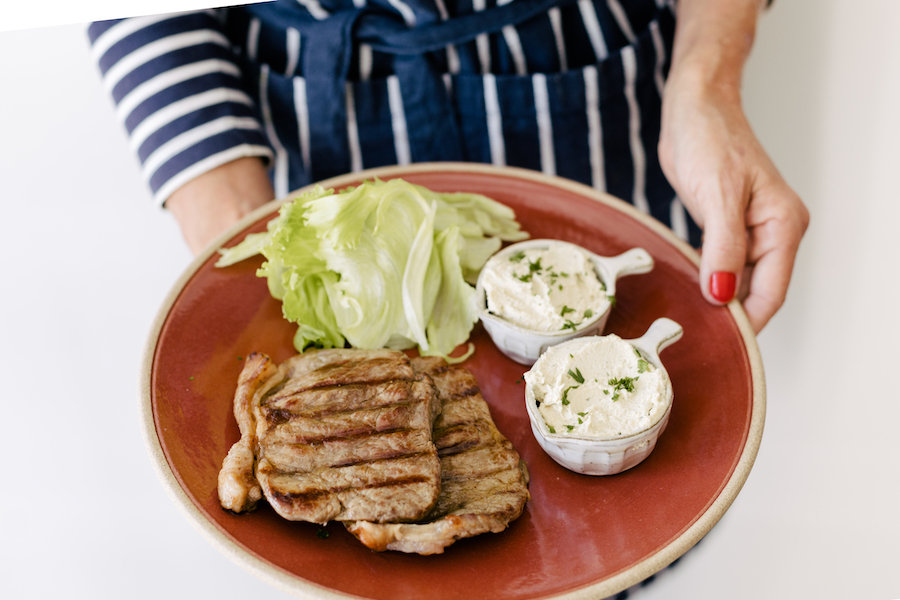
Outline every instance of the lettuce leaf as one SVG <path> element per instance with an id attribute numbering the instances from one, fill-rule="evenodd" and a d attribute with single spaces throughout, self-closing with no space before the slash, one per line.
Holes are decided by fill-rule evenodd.
<path id="1" fill-rule="evenodd" d="M 462 267 L 459 260 L 459 243 L 462 238 L 457 227 L 453 226 L 437 233 L 435 237 L 435 244 L 440 260 L 440 265 L 443 275 L 441 284 L 427 329 L 427 336 L 431 340 L 433 349 L 419 347 L 420 354 L 447 356 L 443 349 L 456 347 L 467 339 L 473 324 L 478 320 L 475 292 L 474 288 L 465 281 L 462 275 Z M 470 346 L 470 351 L 461 358 L 468 357 L 472 350 Z"/>
<path id="2" fill-rule="evenodd" d="M 387 181 L 373 180 L 337 193 L 317 187 L 283 205 L 264 233 L 250 234 L 239 245 L 223 251 L 217 266 L 224 267 L 259 253 L 267 258 L 257 274 L 267 278 L 270 294 L 281 300 L 284 318 L 299 325 L 294 344 L 299 352 L 309 347 L 341 347 L 348 343 L 353 347 L 406 349 L 417 346 L 422 354 L 446 356 L 467 339 L 477 319 L 473 283 L 487 259 L 505 242 L 526 239 L 510 208 L 479 194 L 441 194 L 399 179 Z"/>

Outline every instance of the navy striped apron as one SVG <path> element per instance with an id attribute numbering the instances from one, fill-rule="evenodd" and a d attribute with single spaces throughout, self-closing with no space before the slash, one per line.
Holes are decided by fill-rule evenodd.
<path id="1" fill-rule="evenodd" d="M 515 0 L 472 11 L 458 3 L 458 15 L 443 21 L 440 15 L 415 11 L 413 28 L 393 7 L 371 0 L 360 8 L 343 0 L 318 18 L 292 0 L 230 8 L 224 25 L 235 46 L 275 154 L 273 181 L 278 196 L 321 179 L 366 168 L 431 161 L 467 161 L 530 168 L 585 183 L 634 204 L 698 247 L 701 231 L 689 218 L 662 173 L 657 156 L 662 86 L 674 33 L 674 18 L 669 8 L 650 0 L 635 0 L 640 28 L 628 39 L 617 26 L 605 25 L 609 12 L 596 10 L 609 53 L 602 57 L 594 40 L 568 40 L 570 46 L 588 49 L 568 54 L 565 66 L 555 52 L 534 53 L 534 48 L 549 45 L 544 16 L 549 10 L 577 11 L 576 0 Z M 496 43 L 514 25 L 529 65 L 527 74 Z M 486 71 L 482 41 L 492 33 L 488 57 L 490 71 Z M 367 76 L 360 77 L 366 55 L 370 63 Z M 304 52 L 290 48 L 292 36 Z"/>

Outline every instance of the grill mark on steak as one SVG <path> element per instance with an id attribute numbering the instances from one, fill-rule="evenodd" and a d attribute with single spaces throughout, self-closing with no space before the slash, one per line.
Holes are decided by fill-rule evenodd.
<path id="1" fill-rule="evenodd" d="M 296 418 L 317 419 L 332 417 L 351 416 L 354 412 L 426 402 L 433 402 L 438 405 L 433 399 L 434 391 L 430 383 L 425 381 L 404 382 L 392 382 L 387 387 L 375 386 L 370 390 L 360 390 L 360 386 L 334 387 L 276 402 L 264 401 L 267 422 L 271 425 L 279 425 Z"/>
<path id="2" fill-rule="evenodd" d="M 265 458 L 260 459 L 257 474 L 268 501 L 279 514 L 288 518 L 301 513 L 304 519 L 291 519 L 324 523 L 338 515 L 347 519 L 358 519 L 362 515 L 377 512 L 384 521 L 415 521 L 423 516 L 420 505 L 425 503 L 430 511 L 440 491 L 440 463 L 435 454 L 426 452 L 419 455 L 361 463 L 335 468 L 324 468 L 304 473 L 281 473 Z"/>
<path id="3" fill-rule="evenodd" d="M 415 409 L 419 401 L 412 402 L 393 403 L 380 407 L 376 407 L 364 409 L 360 409 L 356 411 L 323 411 L 316 413 L 297 413 L 282 409 L 270 410 L 266 411 L 266 421 L 271 428 L 290 423 L 292 421 L 319 421 L 323 422 L 327 421 L 329 417 L 336 417 L 340 418 L 349 413 L 351 417 L 362 412 L 366 412 L 372 414 L 382 414 L 386 412 L 395 412 L 399 410 Z"/>
<path id="4" fill-rule="evenodd" d="M 411 380 L 416 377 L 408 361 L 402 362 L 395 356 L 363 360 L 355 359 L 325 364 L 311 371 L 299 373 L 286 384 L 282 392 L 296 393 L 333 386 L 343 386 L 362 383 L 369 385 L 395 380 Z"/>
<path id="5" fill-rule="evenodd" d="M 325 467 L 339 467 L 407 456 L 433 452 L 433 447 L 427 432 L 411 429 L 398 430 L 374 435 L 365 435 L 342 439 L 336 438 L 308 444 L 273 444 L 267 448 L 265 457 L 280 471 L 305 472 Z"/>
<path id="6" fill-rule="evenodd" d="M 428 407 L 418 403 L 357 411 L 349 418 L 342 416 L 330 416 L 320 419 L 293 418 L 267 430 L 268 443 L 315 443 L 327 439 L 354 437 L 368 434 L 372 435 L 407 428 L 426 429 L 431 426 L 432 420 Z"/>
<path id="7" fill-rule="evenodd" d="M 355 498 L 365 494 L 371 499 L 386 504 L 386 511 L 396 508 L 397 504 L 391 502 L 392 498 L 419 495 L 429 496 L 434 490 L 433 482 L 426 477 L 410 477 L 390 483 L 387 482 L 352 488 L 337 489 L 328 491 L 318 490 L 307 492 L 286 492 L 274 490 L 266 497 L 276 510 L 290 513 L 303 512 L 312 515 L 326 515 L 337 507 L 351 515 L 355 514 L 359 501 L 345 498 L 351 493 Z M 410 521 L 415 519 L 406 514 L 388 512 L 388 519 L 392 521 Z M 369 507 L 363 506 L 362 513 L 370 512 Z M 326 519 L 312 522 L 326 523 Z"/>
<path id="8" fill-rule="evenodd" d="M 325 495 L 343 492 L 350 490 L 359 490 L 385 488 L 391 486 L 406 486 L 412 484 L 429 483 L 429 478 L 422 476 L 413 476 L 407 478 L 394 481 L 386 481 L 371 483 L 366 485 L 358 486 L 337 487 L 326 490 L 317 490 L 305 492 L 294 492 L 273 490 L 272 494 L 274 498 L 280 501 L 289 502 L 296 500 L 302 501 L 308 499 L 314 499 Z"/>
<path id="9" fill-rule="evenodd" d="M 473 375 L 464 368 L 447 365 L 443 358 L 414 358 L 411 363 L 416 372 L 428 374 L 433 380 L 442 404 L 441 414 L 435 419 L 433 433 L 441 464 L 441 492 L 434 507 L 424 519 L 416 523 L 374 523 L 361 520 L 344 524 L 348 530 L 370 548 L 379 551 L 388 549 L 421 554 L 441 553 L 456 540 L 489 532 L 500 532 L 521 515 L 530 496 L 527 487 L 529 477 L 526 466 L 510 443 L 496 428 Z"/>
<path id="10" fill-rule="evenodd" d="M 448 400 L 450 400 L 477 395 L 481 393 L 479 388 L 477 386 L 473 386 L 462 390 L 458 392 L 451 396 L 448 396 Z"/>
<path id="11" fill-rule="evenodd" d="M 404 364 L 410 364 L 406 356 L 399 356 L 397 351 L 386 349 L 374 350 L 360 350 L 352 348 L 334 348 L 308 351 L 294 356 L 286 360 L 283 365 L 287 370 L 287 377 L 291 379 L 329 365 L 343 364 L 363 360 L 379 360 L 384 359 L 399 360 Z"/>
<path id="12" fill-rule="evenodd" d="M 477 422 L 489 423 L 489 427 L 494 428 L 488 407 L 481 396 L 460 397 L 443 402 L 441 413 L 434 422 L 434 430 L 437 438 L 447 429 L 455 426 Z"/>
<path id="13" fill-rule="evenodd" d="M 257 473 L 265 476 L 278 484 L 272 489 L 303 491 L 311 489 L 334 490 L 343 490 L 356 488 L 379 487 L 381 483 L 403 480 L 415 476 L 424 476 L 428 474 L 419 468 L 422 459 L 439 467 L 439 460 L 433 453 L 422 452 L 389 459 L 362 461 L 339 467 L 318 469 L 306 472 L 280 470 L 265 457 L 260 459 Z"/>
<path id="14" fill-rule="evenodd" d="M 433 377 L 435 374 L 444 373 L 453 367 L 445 360 L 438 356 L 417 356 L 410 361 L 416 373 L 427 373 Z"/>
<path id="15" fill-rule="evenodd" d="M 487 425 L 481 421 L 471 421 L 450 426 L 434 432 L 434 442 L 438 450 L 439 455 L 454 454 L 489 443 L 492 438 L 492 433 Z"/>
<path id="16" fill-rule="evenodd" d="M 331 349 L 311 351 L 288 359 L 277 368 L 282 377 L 266 388 L 269 393 L 250 396 L 236 391 L 235 407 L 251 413 L 250 428 L 255 430 L 255 477 L 269 504 L 285 519 L 324 523 L 330 520 L 413 521 L 422 518 L 435 505 L 440 489 L 440 460 L 432 440 L 432 424 L 441 407 L 430 378 L 415 373 L 406 354 L 389 350 Z"/>
<path id="17" fill-rule="evenodd" d="M 281 410 L 293 413 L 307 414 L 311 416 L 324 413 L 354 410 L 360 408 L 385 405 L 406 401 L 412 391 L 413 395 L 424 393 L 419 389 L 421 385 L 433 386 L 430 379 L 422 377 L 414 385 L 410 386 L 410 380 L 393 380 L 372 384 L 353 384 L 298 391 L 283 388 L 277 393 L 267 396 L 263 402 L 267 410 Z"/>
<path id="18" fill-rule="evenodd" d="M 463 396 L 470 396 L 474 394 L 480 394 L 480 388 L 475 378 L 467 371 L 464 373 L 459 373 L 455 371 L 447 370 L 446 372 L 433 374 L 429 373 L 441 397 L 448 400 Z"/>
<path id="19" fill-rule="evenodd" d="M 521 510 L 521 474 L 515 470 L 505 470 L 483 478 L 455 481 L 442 482 L 442 492 L 436 505 L 431 511 L 429 518 L 434 520 L 452 513 L 463 514 L 463 513 L 484 512 L 484 507 L 493 503 L 501 506 L 505 503 L 499 498 L 503 496 L 519 496 L 519 510 Z M 465 507 L 460 511 L 461 505 Z"/>
<path id="20" fill-rule="evenodd" d="M 327 437 L 295 443 L 289 442 L 277 443 L 278 446 L 288 446 L 307 447 L 312 450 L 319 446 L 342 442 L 352 442 L 356 440 L 371 440 L 382 436 L 417 431 L 409 428 L 399 427 L 398 428 L 374 433 L 368 432 L 352 436 L 332 437 Z"/>

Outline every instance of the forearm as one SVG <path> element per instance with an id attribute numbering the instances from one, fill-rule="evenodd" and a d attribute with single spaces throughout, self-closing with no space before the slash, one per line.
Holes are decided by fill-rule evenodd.
<path id="1" fill-rule="evenodd" d="M 759 13 L 766 4 L 766 0 L 678 0 L 677 23 L 669 80 L 673 82 L 683 83 L 739 100 L 743 67 L 752 47 Z"/>
<path id="2" fill-rule="evenodd" d="M 247 157 L 230 162 L 205 173 L 190 181 L 173 192 L 165 204 L 178 221 L 185 239 L 192 252 L 197 254 L 216 238 L 250 212 L 274 198 L 274 193 L 262 160 L 255 157 Z"/>
<path id="3" fill-rule="evenodd" d="M 741 81 L 744 66 L 752 48 L 759 14 L 767 0 L 679 0 L 677 22 L 671 65 L 663 96 L 661 130 L 659 152 L 664 172 L 694 218 L 702 228 L 708 215 L 699 214 L 695 202 L 699 193 L 720 193 L 709 188 L 711 178 L 727 182 L 727 173 L 706 173 L 706 179 L 696 177 L 692 166 L 676 160 L 676 154 L 691 155 L 694 161 L 711 162 L 719 144 L 739 149 L 737 155 L 749 152 L 749 146 L 757 143 L 744 114 L 741 102 Z M 730 202 L 727 211 L 741 211 L 746 207 Z M 733 194 L 747 196 L 747 190 L 732 190 Z M 703 128 L 713 124 L 719 131 L 714 132 Z M 732 167 L 723 163 L 721 168 L 728 170 Z"/>

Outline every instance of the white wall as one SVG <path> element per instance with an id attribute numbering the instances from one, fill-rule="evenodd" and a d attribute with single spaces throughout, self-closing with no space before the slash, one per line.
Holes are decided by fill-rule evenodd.
<path id="1" fill-rule="evenodd" d="M 137 398 L 138 367 L 144 339 L 159 304 L 190 258 L 172 219 L 155 209 L 88 53 L 83 25 L 0 33 L 0 252 L 4 266 L 0 289 L 0 378 L 6 415 L 0 449 L 7 465 L 0 495 L 0 597 L 141 598 L 202 596 L 280 598 L 285 596 L 236 568 L 208 544 L 177 511 L 153 473 L 139 433 Z M 767 375 L 768 411 L 765 436 L 755 468 L 737 501 L 707 539 L 643 594 L 650 599 L 900 598 L 899 452 L 896 432 L 900 409 L 892 374 L 896 372 L 898 220 L 900 210 L 894 185 L 900 159 L 900 37 L 891 28 L 900 21 L 900 3 L 887 0 L 778 0 L 763 19 L 746 78 L 746 108 L 758 133 L 786 177 L 812 209 L 812 227 L 802 247 L 788 303 L 760 337 Z"/>

